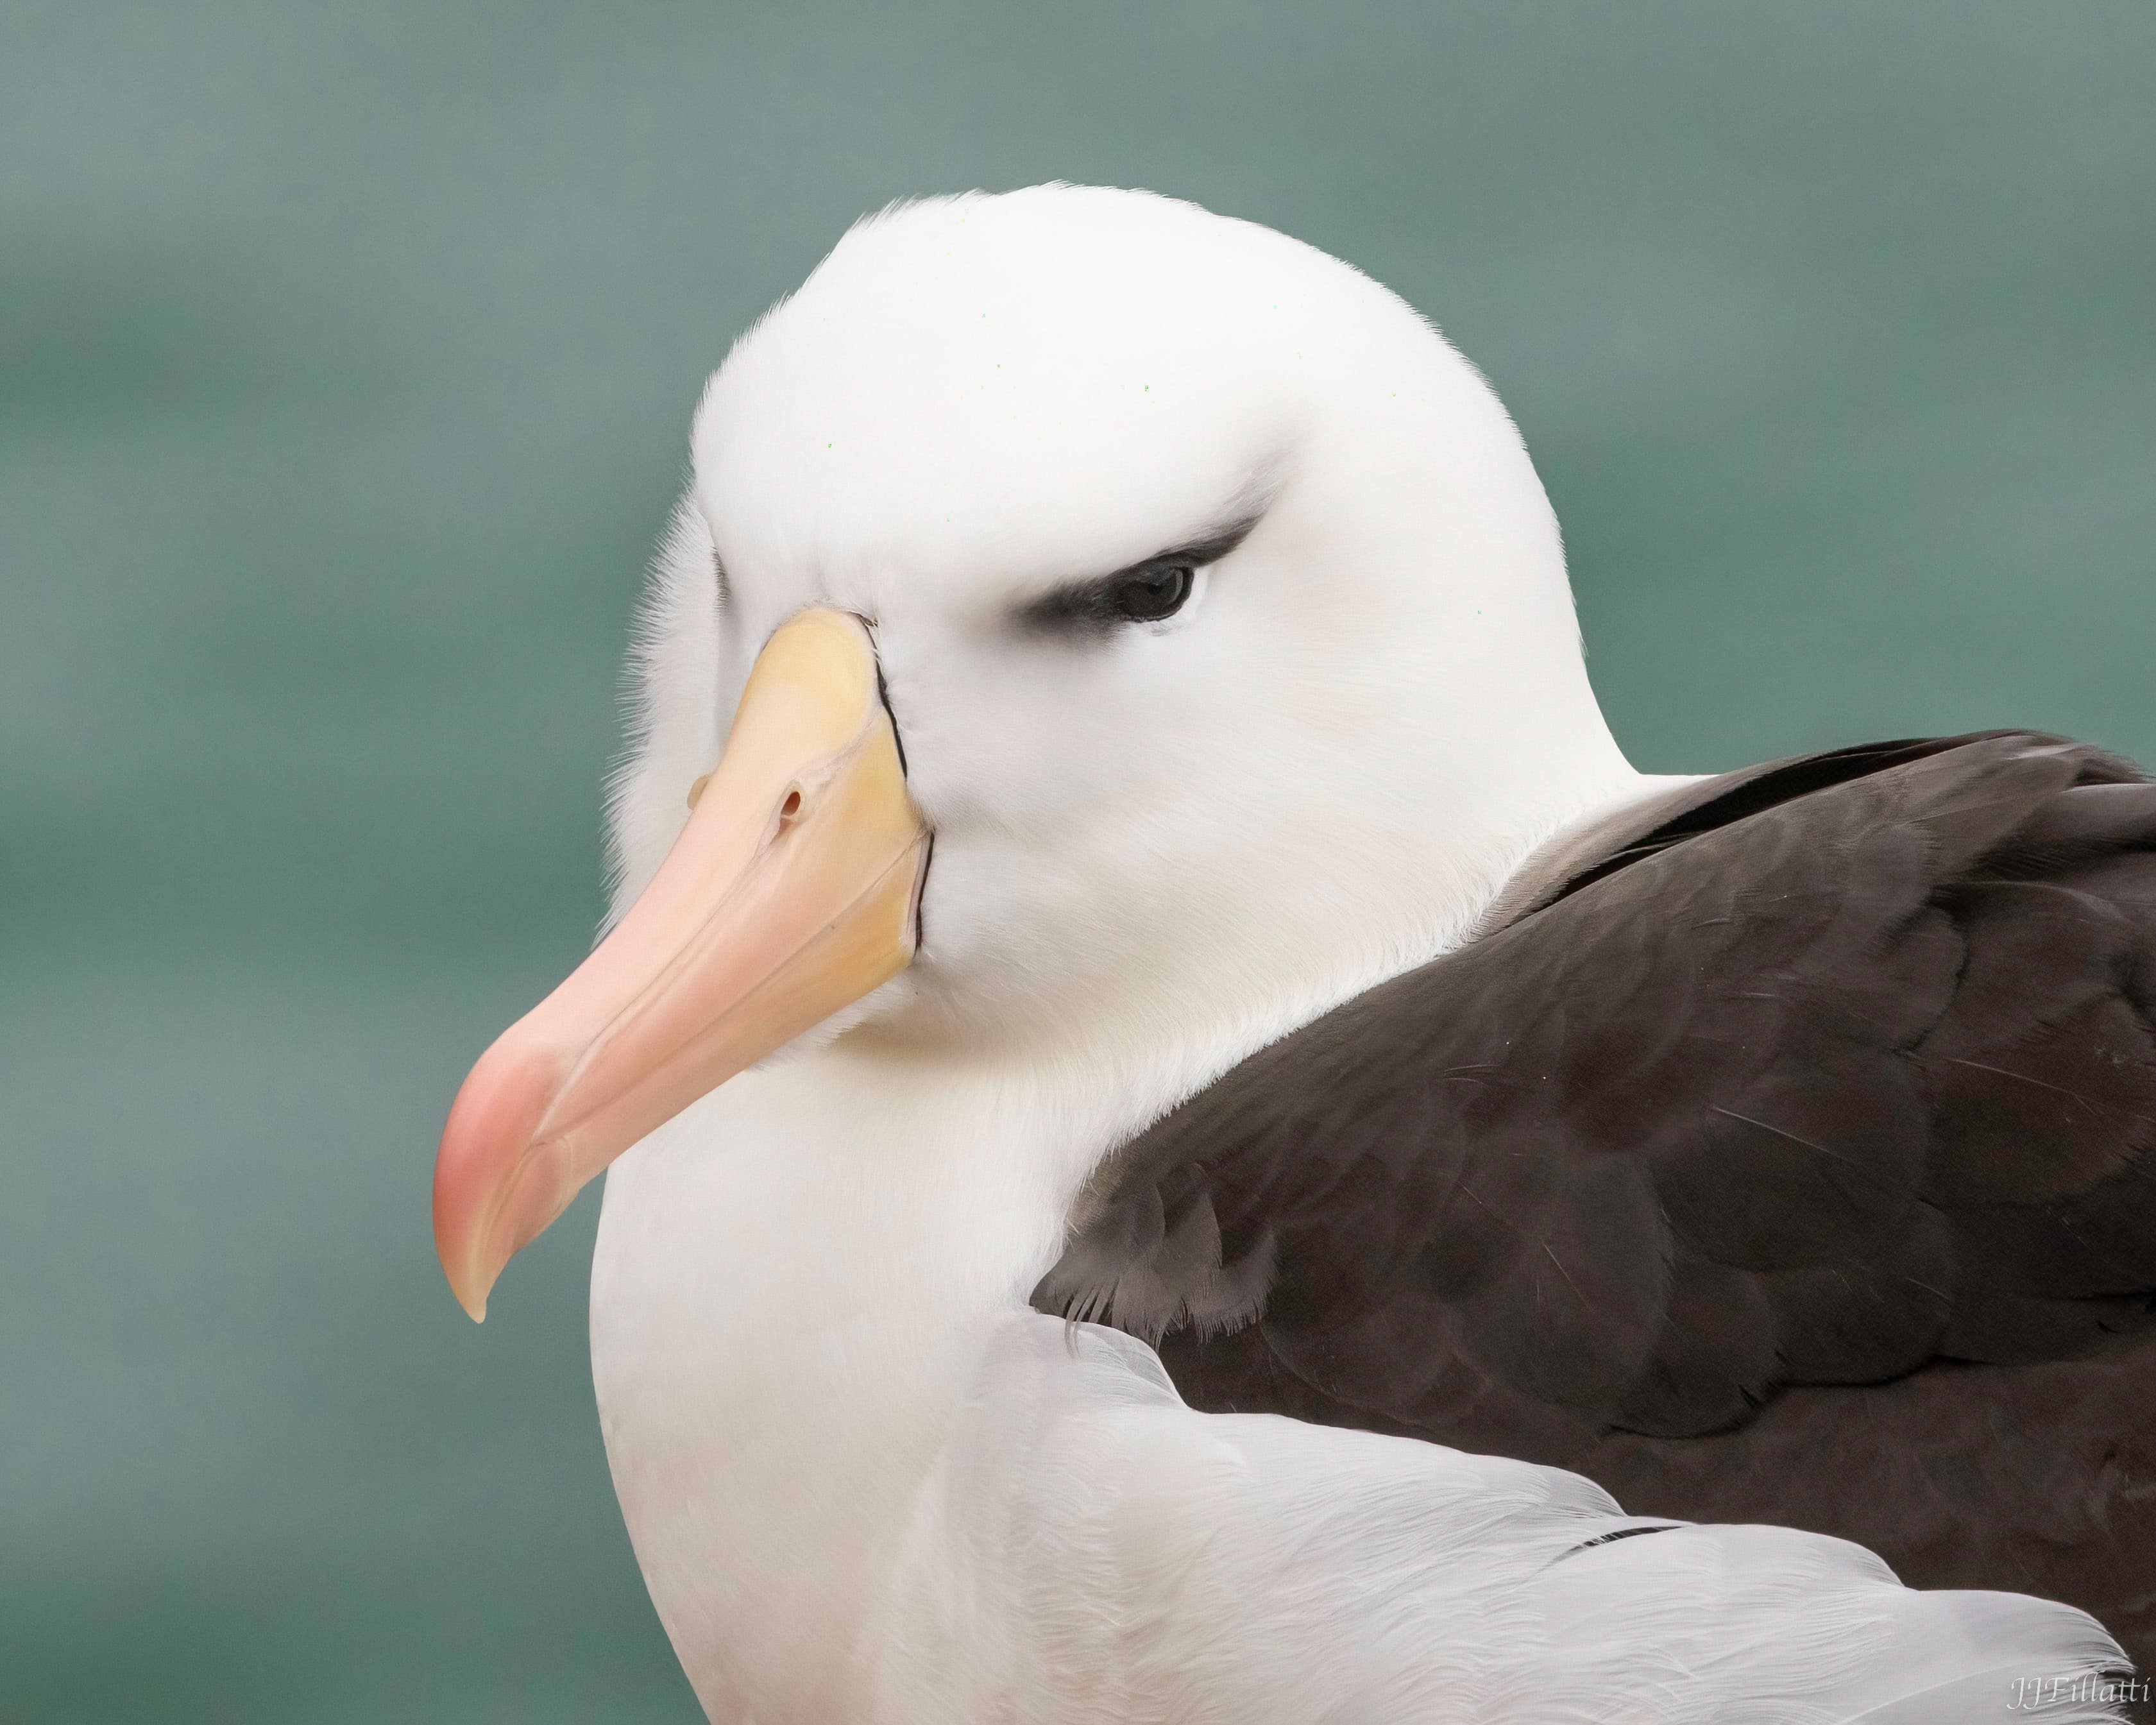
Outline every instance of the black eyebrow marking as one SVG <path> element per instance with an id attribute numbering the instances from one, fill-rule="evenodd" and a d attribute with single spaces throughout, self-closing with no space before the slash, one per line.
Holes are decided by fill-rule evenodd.
<path id="1" fill-rule="evenodd" d="M 1262 509 L 1237 519 L 1199 539 L 1161 552 L 1105 576 L 1089 578 L 1060 585 L 1021 606 L 1015 614 L 1020 625 L 1034 630 L 1059 630 L 1077 626 L 1106 629 L 1120 620 L 1114 594 L 1123 583 L 1156 570 L 1179 566 L 1201 568 L 1224 558 L 1238 547 L 1264 517 Z"/>

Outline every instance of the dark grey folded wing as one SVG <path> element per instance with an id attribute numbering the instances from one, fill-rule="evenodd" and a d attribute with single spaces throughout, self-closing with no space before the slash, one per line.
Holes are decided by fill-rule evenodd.
<path id="1" fill-rule="evenodd" d="M 2156 787 L 2117 758 L 2045 737 L 1999 734 L 1843 750 L 1703 785 L 1652 832 L 1578 865 L 1497 932 L 1353 1000 L 1243 1063 L 1116 1154 L 1034 1302 L 1158 1336 L 1177 1383 L 1199 1405 L 1270 1408 L 1562 1462 L 1600 1476 L 1634 1512 L 1834 1523 L 1866 1455 L 1842 1426 L 1871 1420 L 1884 1467 L 1930 1441 L 1969 1466 L 1906 1489 L 1984 1499 L 2018 1433 L 1979 1429 L 2019 1394 L 1979 1369 L 2107 1361 L 2075 1379 L 2098 1427 L 2138 1400 L 2137 1430 L 2083 1431 L 2065 1492 L 2075 1522 L 2123 1517 L 2146 1530 L 2142 1608 L 2156 1621 Z M 1831 1417 L 1812 1387 L 1881 1384 Z M 1670 1441 L 1722 1432 L 1721 1466 Z M 1879 1425 L 1922 1403 L 1922 1431 Z M 1979 1584 L 2026 1587 L 2030 1575 L 2001 1573 Z"/>

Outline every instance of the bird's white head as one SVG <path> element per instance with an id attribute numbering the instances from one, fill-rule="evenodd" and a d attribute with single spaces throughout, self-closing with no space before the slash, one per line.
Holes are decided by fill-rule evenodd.
<path id="1" fill-rule="evenodd" d="M 1050 186 L 906 205 L 857 225 L 799 290 L 744 336 L 708 387 L 695 421 L 693 475 L 658 562 L 641 631 L 639 746 L 613 797 L 618 926 L 582 971 L 491 1050 L 459 1096 L 436 1174 L 437 1243 L 468 1307 L 598 1166 L 728 1075 L 781 1050 L 850 1032 L 941 1049 L 1152 1046 L 1254 1017 L 1263 1002 L 1320 995 L 1456 938 L 1525 849 L 1628 776 L 1587 685 L 1556 523 L 1515 428 L 1476 371 L 1399 298 L 1342 263 L 1271 231 L 1148 193 Z"/>

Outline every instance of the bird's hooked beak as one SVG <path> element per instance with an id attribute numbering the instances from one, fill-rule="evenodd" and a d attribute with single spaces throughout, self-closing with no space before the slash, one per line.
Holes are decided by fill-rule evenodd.
<path id="1" fill-rule="evenodd" d="M 435 1168 L 433 1203 L 436 1248 L 454 1292 L 475 1321 L 506 1260 L 552 1222 L 583 1185 L 632 1145 L 701 1096 L 899 973 L 914 957 L 930 830 L 910 798 L 896 731 L 881 696 L 874 643 L 858 617 L 824 607 L 800 613 L 772 635 L 751 670 L 724 752 L 659 872 L 614 929 L 560 987 L 495 1042 L 465 1080 L 449 1115 Z"/>

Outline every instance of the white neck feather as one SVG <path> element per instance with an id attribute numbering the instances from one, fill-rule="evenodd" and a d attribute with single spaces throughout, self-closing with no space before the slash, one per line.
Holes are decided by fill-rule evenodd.
<path id="1" fill-rule="evenodd" d="M 1327 953 L 1276 949 L 1276 975 L 1240 975 L 1233 1003 L 1156 999 L 1142 1020 L 1179 1029 L 1143 1046 L 1120 1041 L 1107 1023 L 1048 1048 L 929 1049 L 868 1029 L 731 1081 L 622 1158 L 608 1177 L 593 1276 L 592 1332 L 595 1385 L 616 1488 L 654 1603 L 705 1707 L 715 1718 L 823 1719 L 854 1716 L 880 1588 L 993 1326 L 1015 1312 L 1060 1252 L 1072 1200 L 1101 1155 L 1238 1059 L 1385 976 L 1456 944 L 1538 833 L 1522 835 L 1471 894 Z M 1640 793 L 1637 780 L 1600 794 L 1590 815 Z"/>

